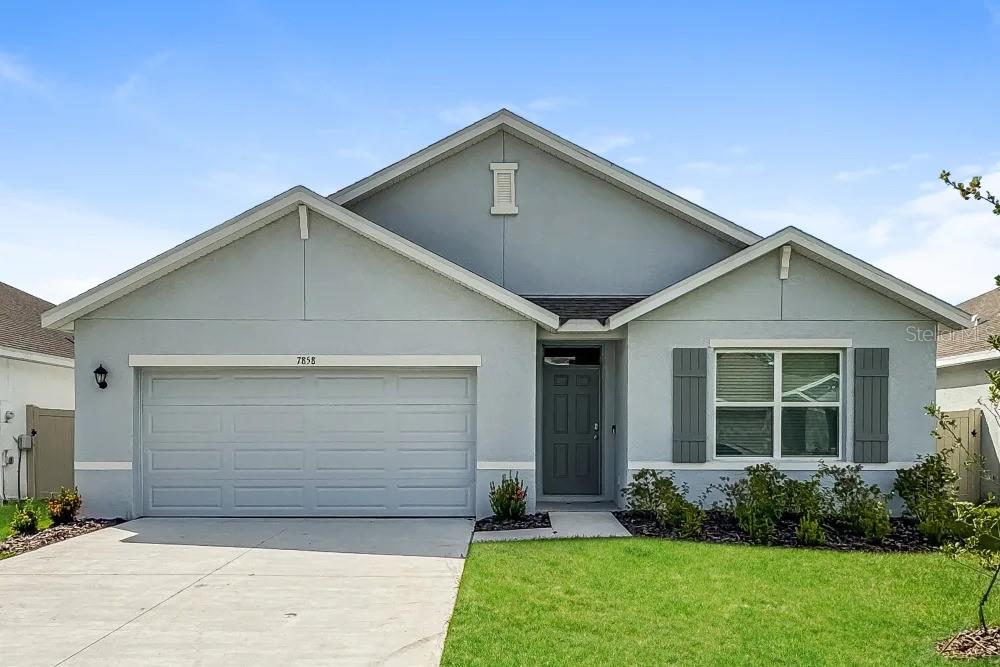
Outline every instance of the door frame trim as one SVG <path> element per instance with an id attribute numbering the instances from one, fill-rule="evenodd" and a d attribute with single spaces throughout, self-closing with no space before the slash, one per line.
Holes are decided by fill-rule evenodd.
<path id="1" fill-rule="evenodd" d="M 536 409 L 536 463 L 535 467 L 536 502 L 572 502 L 587 503 L 617 501 L 615 473 L 615 441 L 610 428 L 615 422 L 615 396 L 616 376 L 615 341 L 587 339 L 537 340 L 536 353 Z M 555 348 L 559 347 L 586 347 L 599 348 L 601 352 L 600 394 L 601 434 L 600 473 L 600 493 L 591 495 L 543 494 L 544 458 L 543 448 L 544 430 L 544 387 L 542 366 L 545 348 Z"/>

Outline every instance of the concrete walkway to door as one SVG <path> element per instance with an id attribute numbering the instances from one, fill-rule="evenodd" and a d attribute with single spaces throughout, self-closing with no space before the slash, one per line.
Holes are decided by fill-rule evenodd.
<path id="1" fill-rule="evenodd" d="M 437 665 L 470 539 L 473 521 L 458 519 L 141 519 L 55 544 L 0 562 L 0 614 L 8 631 L 0 662 L 11 667 L 34 665 L 372 665 Z"/>

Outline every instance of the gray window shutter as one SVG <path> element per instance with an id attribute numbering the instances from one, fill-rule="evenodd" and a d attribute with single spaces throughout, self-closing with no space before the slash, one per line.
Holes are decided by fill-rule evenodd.
<path id="1" fill-rule="evenodd" d="M 889 352 L 888 348 L 855 348 L 854 390 L 854 461 L 860 463 L 888 463 L 888 406 Z"/>
<path id="2" fill-rule="evenodd" d="M 706 461 L 707 378 L 707 350 L 703 348 L 674 348 L 673 353 L 673 462 L 698 463 Z"/>

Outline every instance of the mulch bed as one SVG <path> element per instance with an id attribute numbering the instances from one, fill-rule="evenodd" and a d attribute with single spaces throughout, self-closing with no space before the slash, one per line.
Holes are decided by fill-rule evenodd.
<path id="1" fill-rule="evenodd" d="M 937 643 L 936 648 L 939 653 L 949 658 L 979 658 L 1000 656 L 1000 628 L 989 628 L 985 631 L 980 628 L 964 631 L 948 639 Z"/>
<path id="2" fill-rule="evenodd" d="M 30 551 L 64 540 L 122 523 L 123 519 L 82 519 L 68 524 L 54 525 L 33 535 L 13 535 L 0 542 L 0 558 L 6 558 Z"/>
<path id="3" fill-rule="evenodd" d="M 822 523 L 828 541 L 824 546 L 811 548 L 846 551 L 891 552 L 923 552 L 935 550 L 916 529 L 915 525 L 911 520 L 894 517 L 891 521 L 892 531 L 881 544 L 874 544 L 834 524 Z M 716 510 L 708 510 L 704 526 L 704 534 L 695 541 L 729 544 L 751 544 L 749 538 L 738 527 L 734 518 L 729 514 Z M 618 511 L 613 513 L 620 523 L 633 535 L 674 539 L 684 539 L 676 531 L 660 527 L 650 512 Z M 797 523 L 790 520 L 778 521 L 772 546 L 803 547 L 797 541 L 795 534 Z"/>
<path id="4" fill-rule="evenodd" d="M 528 514 L 520 519 L 514 520 L 499 520 L 493 516 L 480 520 L 475 523 L 475 531 L 495 531 L 540 528 L 550 528 L 551 525 L 548 512 L 539 512 L 541 513 Z"/>

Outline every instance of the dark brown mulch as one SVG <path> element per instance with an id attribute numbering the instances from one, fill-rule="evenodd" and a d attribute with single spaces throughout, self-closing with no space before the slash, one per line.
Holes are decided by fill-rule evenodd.
<path id="1" fill-rule="evenodd" d="M 500 520 L 493 516 L 477 521 L 475 525 L 475 531 L 494 531 L 539 528 L 549 528 L 551 525 L 548 512 L 541 512 L 533 514 L 528 514 L 520 519 L 514 520 Z"/>
<path id="2" fill-rule="evenodd" d="M 936 648 L 939 653 L 950 658 L 979 658 L 1000 656 L 1000 628 L 989 628 L 985 631 L 980 628 L 966 630 L 950 638 L 937 643 Z"/>
<path id="3" fill-rule="evenodd" d="M 64 540 L 122 523 L 123 519 L 82 519 L 68 524 L 54 525 L 33 535 L 12 535 L 0 542 L 0 558 L 6 558 L 17 555 Z"/>
<path id="4" fill-rule="evenodd" d="M 921 552 L 935 550 L 916 529 L 914 523 L 908 519 L 892 518 L 891 522 L 892 532 L 881 544 L 871 544 L 862 537 L 832 523 L 822 523 L 828 541 L 825 545 L 817 548 L 845 551 L 894 552 Z M 732 515 L 716 510 L 708 510 L 704 526 L 704 534 L 695 541 L 730 544 L 751 544 L 749 537 L 739 529 Z M 613 513 L 620 523 L 633 535 L 674 539 L 683 539 L 676 530 L 661 528 L 650 512 L 618 511 Z M 776 534 L 771 544 L 775 546 L 800 547 L 795 535 L 797 523 L 791 520 L 780 520 L 776 528 Z"/>

